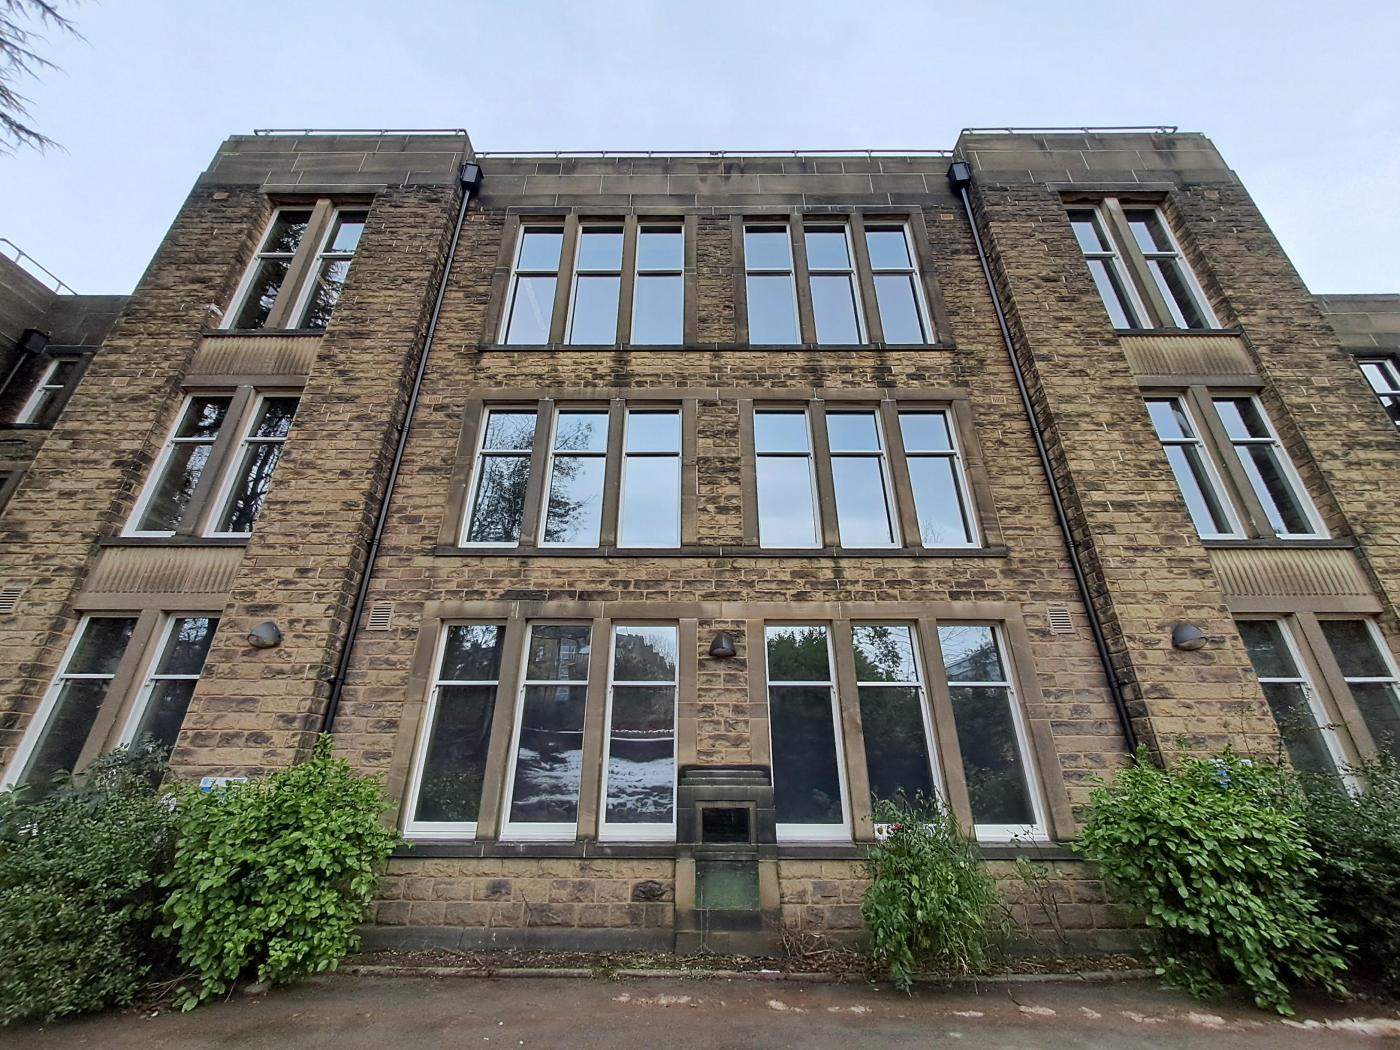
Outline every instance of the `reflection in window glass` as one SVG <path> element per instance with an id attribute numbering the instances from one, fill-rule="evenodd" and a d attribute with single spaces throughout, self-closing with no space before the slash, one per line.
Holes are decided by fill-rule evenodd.
<path id="1" fill-rule="evenodd" d="M 919 796 L 932 798 L 936 790 L 932 763 L 924 690 L 916 659 L 913 627 L 905 625 L 853 625 L 853 643 L 862 732 L 872 800 L 913 801 Z"/>
<path id="2" fill-rule="evenodd" d="M 606 411 L 565 411 L 557 412 L 548 473 L 548 499 L 540 544 L 548 546 L 595 547 L 599 544 L 609 416 Z"/>
<path id="3" fill-rule="evenodd" d="M 1206 538 L 1238 535 L 1238 530 L 1233 521 L 1219 481 L 1185 405 L 1180 398 L 1148 399 L 1147 407 L 1154 426 L 1198 534 Z"/>
<path id="4" fill-rule="evenodd" d="M 482 445 L 476 463 L 471 508 L 464 537 L 464 543 L 512 545 L 519 543 L 536 423 L 536 412 L 531 410 L 492 409 L 487 412 Z"/>
<path id="5" fill-rule="evenodd" d="M 168 749 L 174 746 L 196 687 L 218 623 L 218 618 L 207 616 L 173 617 L 168 625 L 164 643 L 137 703 L 135 720 L 126 733 L 124 743 L 147 738 Z"/>
<path id="6" fill-rule="evenodd" d="M 208 462 L 232 399 L 227 396 L 196 396 L 188 399 L 180 419 L 164 450 L 144 500 L 144 505 L 133 531 L 141 533 L 172 533 L 182 524 L 199 481 Z"/>
<path id="7" fill-rule="evenodd" d="M 310 221 L 311 210 L 281 209 L 275 215 L 257 255 L 255 256 L 239 308 L 234 313 L 230 327 L 235 329 L 256 330 L 263 328 L 281 289 L 290 265 Z"/>
<path id="8" fill-rule="evenodd" d="M 680 469 L 681 413 L 677 410 L 628 410 L 622 471 L 622 490 L 619 517 L 619 546 L 626 548 L 667 548 L 680 546 Z"/>
<path id="9" fill-rule="evenodd" d="M 1383 648 L 1384 643 L 1372 622 L 1363 620 L 1321 620 L 1320 625 L 1355 702 L 1378 750 L 1389 753 L 1400 762 L 1400 686 Z"/>
<path id="10" fill-rule="evenodd" d="M 1156 209 L 1126 209 L 1125 217 L 1137 246 L 1170 314 L 1171 327 L 1201 329 L 1216 327 L 1215 320 L 1185 260 Z"/>
<path id="11" fill-rule="evenodd" d="M 754 414 L 759 534 L 760 546 L 771 548 L 811 548 L 820 546 L 809 426 L 806 411 L 757 410 Z"/>
<path id="12" fill-rule="evenodd" d="M 504 343 L 512 345 L 541 345 L 549 342 L 559 264 L 562 249 L 563 231 L 559 228 L 528 225 L 522 226 L 505 325 Z"/>
<path id="13" fill-rule="evenodd" d="M 977 541 L 972 522 L 965 478 L 959 454 L 952 438 L 947 412 L 927 410 L 899 412 L 899 423 L 913 492 L 921 544 L 928 548 L 973 546 Z"/>
<path id="14" fill-rule="evenodd" d="M 866 239 L 883 333 L 884 342 L 890 344 L 922 344 L 931 341 L 920 288 L 918 271 L 913 263 L 905 226 L 895 226 L 866 226 Z"/>
<path id="15" fill-rule="evenodd" d="M 1104 306 L 1115 329 L 1144 328 L 1143 315 L 1137 304 L 1123 261 L 1105 230 L 1099 213 L 1093 209 L 1076 209 L 1069 213 L 1072 228 Z"/>
<path id="16" fill-rule="evenodd" d="M 297 327 L 315 329 L 325 328 L 336 305 L 341 297 L 353 257 L 361 237 L 368 214 L 362 211 L 338 211 L 335 217 L 325 245 L 314 265 L 314 277 Z"/>
<path id="17" fill-rule="evenodd" d="M 1377 395 L 1392 422 L 1400 427 L 1400 369 L 1393 358 L 1380 358 L 1360 361 L 1360 366 L 1368 382 Z"/>
<path id="18" fill-rule="evenodd" d="M 231 489 L 216 531 L 229 534 L 247 534 L 251 532 L 265 500 L 298 406 L 298 397 L 267 397 L 262 400 L 250 430 L 243 442 Z"/>
<path id="19" fill-rule="evenodd" d="M 21 424 L 52 423 L 50 415 L 62 393 L 75 378 L 79 368 L 79 358 L 66 357 L 53 359 L 44 369 L 30 396 L 17 414 L 15 422 Z"/>
<path id="20" fill-rule="evenodd" d="M 820 626 L 770 626 L 766 628 L 770 730 L 772 739 L 774 797 L 779 834 L 791 838 L 816 837 L 842 837 L 845 833 L 845 804 L 836 725 L 835 689 L 832 677 L 827 628 Z"/>
<path id="21" fill-rule="evenodd" d="M 613 345 L 617 340 L 617 326 L 623 247 L 623 231 L 619 228 L 584 226 L 580 233 L 574 283 L 574 295 L 568 342 L 575 345 Z"/>
<path id="22" fill-rule="evenodd" d="M 788 227 L 782 226 L 747 226 L 744 235 L 749 343 L 756 345 L 796 345 L 799 341 L 795 287 Z"/>
<path id="23" fill-rule="evenodd" d="M 887 466 L 875 411 L 827 412 L 826 418 L 840 540 L 843 547 L 893 547 L 897 541 L 889 495 Z"/>
<path id="24" fill-rule="evenodd" d="M 1314 525 L 1311 506 L 1296 480 L 1285 452 L 1269 424 L 1259 403 L 1253 397 L 1229 397 L 1214 399 L 1216 409 L 1253 489 L 1277 535 L 1281 537 L 1319 535 L 1322 529 Z"/>
<path id="25" fill-rule="evenodd" d="M 577 819 L 583 748 L 583 731 L 590 652 L 590 627 L 582 625 L 531 625 L 527 645 L 526 671 L 522 691 L 508 822 L 515 833 L 528 836 L 532 825 L 537 833 L 572 839 Z"/>
<path id="26" fill-rule="evenodd" d="M 684 293 L 683 283 L 684 265 L 684 235 L 681 227 L 643 225 L 639 228 L 637 238 L 636 277 L 633 296 L 632 343 L 642 345 L 680 345 L 683 339 Z"/>
<path id="27" fill-rule="evenodd" d="M 1290 760 L 1298 771 L 1336 777 L 1338 772 L 1331 729 L 1314 691 L 1300 668 L 1280 622 L 1276 620 L 1245 620 L 1237 624 L 1256 675 L 1278 728 Z"/>
<path id="28" fill-rule="evenodd" d="M 604 825 L 628 825 L 633 834 L 642 833 L 648 825 L 669 831 L 674 821 L 675 767 L 675 720 L 678 656 L 678 628 L 672 624 L 641 626 L 618 626 L 615 630 L 607 748 Z M 625 835 L 629 828 L 615 829 Z"/>
<path id="29" fill-rule="evenodd" d="M 855 276 L 845 226 L 808 225 L 804 233 L 817 342 L 826 345 L 847 345 L 863 342 L 863 335 Z"/>

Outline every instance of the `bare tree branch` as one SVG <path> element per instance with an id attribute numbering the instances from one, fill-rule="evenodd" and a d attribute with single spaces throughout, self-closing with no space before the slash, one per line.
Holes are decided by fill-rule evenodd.
<path id="1" fill-rule="evenodd" d="M 52 28 L 81 38 L 72 21 L 59 12 L 57 0 L 0 0 L 0 154 L 12 154 L 25 145 L 42 151 L 58 144 L 34 127 L 30 110 L 31 100 L 19 92 L 16 85 L 23 80 L 37 78 L 42 71 L 55 69 L 55 65 L 35 50 L 46 39 L 43 30 Z"/>

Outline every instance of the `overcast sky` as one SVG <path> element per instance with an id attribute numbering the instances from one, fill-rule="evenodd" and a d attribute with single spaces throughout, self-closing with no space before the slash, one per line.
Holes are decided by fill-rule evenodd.
<path id="1" fill-rule="evenodd" d="M 279 0 L 107 0 L 71 8 L 85 42 L 51 35 L 45 50 L 62 69 L 27 88 L 39 126 L 67 150 L 0 158 L 0 230 L 82 293 L 129 292 L 194 181 L 225 135 L 266 127 L 465 127 L 480 150 L 570 149 L 949 148 L 962 126 L 1174 124 L 1209 135 L 1246 185 L 1309 285 L 1317 292 L 1400 291 L 1400 3 L 1177 1 L 1134 13 L 1132 3 L 773 0 L 634 0 L 630 2 Z"/>

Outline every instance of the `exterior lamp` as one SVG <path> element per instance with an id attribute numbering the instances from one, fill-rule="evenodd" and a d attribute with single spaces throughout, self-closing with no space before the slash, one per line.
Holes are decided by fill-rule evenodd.
<path id="1" fill-rule="evenodd" d="M 282 634 L 279 627 L 271 621 L 266 621 L 251 629 L 247 635 L 247 641 L 250 646 L 260 649 L 269 649 L 280 645 L 282 640 Z"/>
<path id="2" fill-rule="evenodd" d="M 1178 650 L 1187 651 L 1195 651 L 1200 649 L 1207 643 L 1207 638 L 1200 628 L 1193 624 L 1179 622 L 1173 628 L 1171 638 L 1172 646 Z"/>
<path id="3" fill-rule="evenodd" d="M 735 657 L 737 653 L 734 636 L 730 633 L 725 631 L 720 631 L 715 634 L 708 651 L 710 656 L 719 659 L 726 659 Z"/>

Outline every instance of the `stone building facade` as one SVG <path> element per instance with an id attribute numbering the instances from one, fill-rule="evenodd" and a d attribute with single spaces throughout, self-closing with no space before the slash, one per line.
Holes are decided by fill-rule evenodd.
<path id="1" fill-rule="evenodd" d="M 0 515 L 0 762 L 6 785 L 37 781 L 146 733 L 172 745 L 175 776 L 251 776 L 301 759 L 324 730 L 357 768 L 383 776 L 405 838 L 382 882 L 371 943 L 763 949 L 779 933 L 858 937 L 862 847 L 876 836 L 875 798 L 936 791 L 975 835 L 1029 930 L 1109 948 L 1131 937 L 1131 921 L 1068 848 L 1091 788 L 1143 745 L 1160 758 L 1233 746 L 1332 771 L 1393 743 L 1400 511 L 1378 480 L 1400 470 L 1400 436 L 1384 395 L 1400 348 L 1393 296 L 1311 297 L 1234 174 L 1202 135 L 1150 132 L 964 133 L 952 151 L 917 155 L 477 156 L 463 134 L 236 136 L 220 147 Z M 1027 896 L 1009 871 L 1018 856 L 1047 864 L 1051 889 Z"/>

